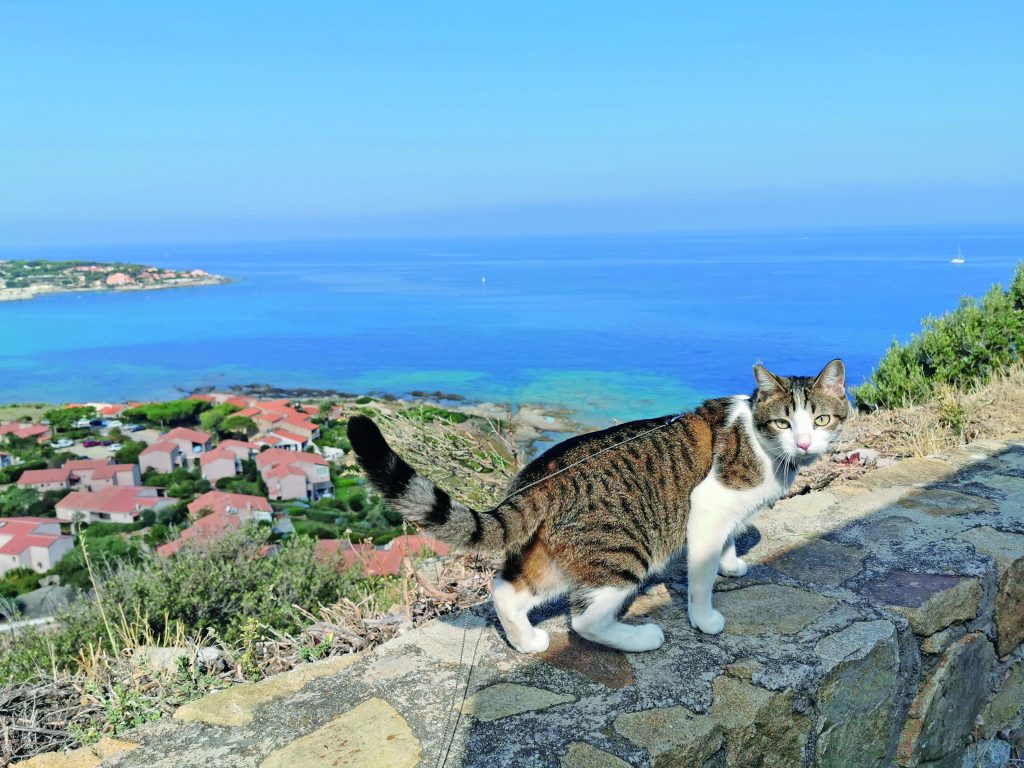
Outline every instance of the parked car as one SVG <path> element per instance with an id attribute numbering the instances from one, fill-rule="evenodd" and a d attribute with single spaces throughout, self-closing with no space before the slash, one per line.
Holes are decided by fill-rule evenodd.
<path id="1" fill-rule="evenodd" d="M 110 450 L 113 452 L 120 450 L 123 446 L 121 443 L 113 443 L 109 445 Z"/>
<path id="2" fill-rule="evenodd" d="M 80 429 L 89 428 L 92 424 L 91 420 L 87 418 L 83 418 L 76 421 L 74 426 Z"/>
<path id="3" fill-rule="evenodd" d="M 106 428 L 123 428 L 123 423 L 119 420 L 110 420 L 105 423 Z"/>
<path id="4" fill-rule="evenodd" d="M 133 433 L 141 431 L 145 428 L 143 427 L 145 426 L 134 424 L 123 425 L 123 431 L 127 431 Z"/>
<path id="5" fill-rule="evenodd" d="M 95 447 L 101 445 L 101 441 L 94 439 L 86 439 L 82 444 L 84 448 Z"/>
<path id="6" fill-rule="evenodd" d="M 101 440 L 100 444 L 105 447 L 109 447 L 113 445 L 113 441 L 109 440 Z"/>
<path id="7" fill-rule="evenodd" d="M 52 443 L 52 447 L 59 449 L 68 448 L 74 446 L 74 441 L 69 439 L 64 438 Z"/>

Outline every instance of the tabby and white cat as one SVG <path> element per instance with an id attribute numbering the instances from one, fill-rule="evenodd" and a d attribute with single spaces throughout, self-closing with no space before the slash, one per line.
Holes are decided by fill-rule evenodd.
<path id="1" fill-rule="evenodd" d="M 538 653 L 548 649 L 548 633 L 530 624 L 528 613 L 533 608 L 568 591 L 574 630 L 589 640 L 626 651 L 650 651 L 663 645 L 664 635 L 658 624 L 628 624 L 617 620 L 621 607 L 650 576 L 662 570 L 685 543 L 687 551 L 689 619 L 692 625 L 708 635 L 722 632 L 726 620 L 711 604 L 715 575 L 743 576 L 748 567 L 736 554 L 735 537 L 757 512 L 785 495 L 799 469 L 825 452 L 848 414 L 843 363 L 839 359 L 829 362 L 817 377 L 782 377 L 755 365 L 755 394 L 708 400 L 691 412 L 677 416 L 631 422 L 566 440 L 534 460 L 513 479 L 507 498 L 492 509 L 476 511 L 419 475 L 389 447 L 375 423 L 362 415 L 350 419 L 348 437 L 373 487 L 405 518 L 441 540 L 470 549 L 504 551 L 507 559 L 492 591 L 495 608 L 510 643 L 521 652 Z"/>

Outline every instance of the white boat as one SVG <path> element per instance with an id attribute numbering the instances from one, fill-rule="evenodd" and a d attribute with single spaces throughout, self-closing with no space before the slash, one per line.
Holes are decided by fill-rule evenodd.
<path id="1" fill-rule="evenodd" d="M 963 264 L 965 263 L 960 246 L 958 246 L 958 251 L 957 256 L 951 259 L 949 263 L 956 264 Z"/>

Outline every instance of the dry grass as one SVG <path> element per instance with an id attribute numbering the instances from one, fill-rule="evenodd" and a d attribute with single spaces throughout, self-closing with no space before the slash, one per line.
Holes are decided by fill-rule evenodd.
<path id="1" fill-rule="evenodd" d="M 0 423 L 14 421 L 22 420 L 27 418 L 34 422 L 38 422 L 42 419 L 45 412 L 54 406 L 42 404 L 5 404 L 0 406 Z"/>
<path id="2" fill-rule="evenodd" d="M 994 377 L 990 381 L 959 390 L 949 387 L 940 388 L 934 401 L 919 406 L 856 414 L 849 419 L 831 457 L 836 460 L 856 449 L 874 449 L 883 457 L 896 458 L 921 457 L 947 450 L 978 439 L 996 439 L 1012 434 L 1024 434 L 1024 366 L 1017 366 Z M 800 493 L 806 488 L 817 490 L 839 480 L 857 476 L 871 467 L 856 464 L 848 465 L 822 459 L 803 473 L 804 482 L 797 485 Z"/>
<path id="3" fill-rule="evenodd" d="M 1024 433 L 1024 366 L 1018 366 L 986 382 L 960 391 L 949 387 L 941 388 L 935 401 L 919 406 L 856 415 L 844 430 L 842 446 L 848 450 L 858 446 L 872 447 L 886 455 L 905 457 L 928 455 L 978 439 L 992 439 L 1012 433 Z"/>
<path id="4" fill-rule="evenodd" d="M 118 635 L 120 653 L 115 655 L 94 649 L 83 649 L 79 671 L 73 674 L 54 673 L 26 682 L 7 685 L 0 689 L 0 768 L 43 752 L 76 747 L 105 735 L 113 735 L 174 712 L 177 707 L 214 689 L 283 672 L 316 660 L 370 649 L 425 622 L 482 601 L 489 594 L 494 568 L 487 559 L 467 554 L 427 560 L 416 567 L 406 560 L 404 572 L 394 582 L 394 594 L 367 593 L 360 601 L 347 600 L 310 612 L 297 605 L 293 607 L 310 622 L 298 635 L 287 635 L 253 623 L 252 632 L 233 647 L 227 647 L 213 634 L 190 638 L 181 633 L 159 637 L 146 634 L 144 617 L 119 616 L 111 621 L 111 631 Z M 180 650 L 182 658 L 175 668 L 151 668 L 147 651 L 155 647 Z M 219 646 L 223 655 L 210 665 L 202 661 L 201 649 Z"/>

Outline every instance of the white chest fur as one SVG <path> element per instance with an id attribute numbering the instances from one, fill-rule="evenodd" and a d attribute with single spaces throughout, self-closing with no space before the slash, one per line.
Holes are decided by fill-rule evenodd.
<path id="1" fill-rule="evenodd" d="M 719 525 L 732 530 L 741 527 L 756 513 L 785 495 L 795 479 L 796 472 L 788 462 L 772 459 L 760 444 L 753 427 L 751 410 L 745 399 L 737 398 L 730 415 L 730 424 L 739 420 L 761 465 L 762 482 L 754 487 L 738 489 L 723 484 L 719 478 L 718 467 L 714 466 L 709 474 L 691 493 L 691 522 L 696 516 L 702 527 L 706 525 Z"/>

